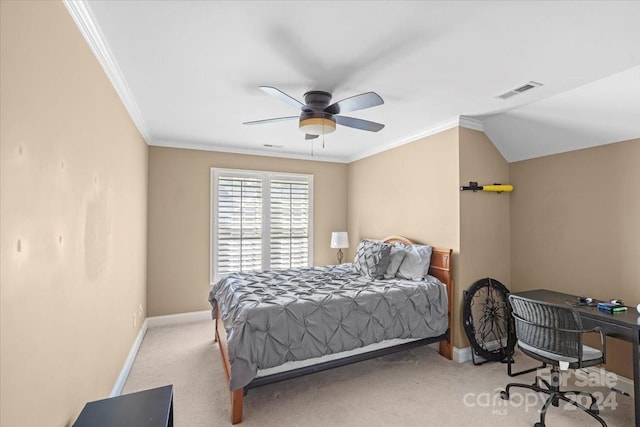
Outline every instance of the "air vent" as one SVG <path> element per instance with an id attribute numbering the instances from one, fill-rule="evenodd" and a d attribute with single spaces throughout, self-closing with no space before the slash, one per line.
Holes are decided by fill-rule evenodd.
<path id="1" fill-rule="evenodd" d="M 505 100 L 509 98 L 527 91 L 539 86 L 542 86 L 542 84 L 534 81 L 530 81 L 523 85 L 500 95 L 496 96 L 497 99 Z"/>

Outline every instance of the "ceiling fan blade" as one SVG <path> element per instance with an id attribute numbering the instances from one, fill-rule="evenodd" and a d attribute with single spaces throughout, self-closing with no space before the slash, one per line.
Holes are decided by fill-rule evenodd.
<path id="1" fill-rule="evenodd" d="M 291 120 L 295 119 L 299 119 L 299 116 L 286 116 L 288 117 L 283 117 L 267 119 L 253 121 L 243 122 L 243 124 L 248 125 L 250 125 L 268 123 Z"/>
<path id="2" fill-rule="evenodd" d="M 334 116 L 335 120 L 338 124 L 354 128 L 374 132 L 378 132 L 386 126 L 384 124 L 378 123 L 356 118 L 341 116 Z"/>
<path id="3" fill-rule="evenodd" d="M 300 102 L 294 98 L 274 87 L 266 86 L 260 86 L 260 90 L 261 89 L 268 94 L 273 96 L 285 102 L 302 111 L 306 108 L 306 105 Z"/>
<path id="4" fill-rule="evenodd" d="M 368 92 L 350 97 L 337 102 L 325 108 L 324 111 L 330 114 L 338 114 L 360 110 L 384 104 L 383 100 L 379 95 L 374 92 Z"/>
<path id="5" fill-rule="evenodd" d="M 305 140 L 308 140 L 318 138 L 319 135 L 305 134 Z"/>

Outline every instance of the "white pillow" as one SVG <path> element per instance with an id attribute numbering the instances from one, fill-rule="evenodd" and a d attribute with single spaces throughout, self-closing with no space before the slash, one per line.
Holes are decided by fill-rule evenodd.
<path id="1" fill-rule="evenodd" d="M 412 245 L 404 247 L 406 254 L 400 265 L 396 276 L 400 278 L 419 281 L 424 279 L 427 275 L 429 270 L 432 247 L 428 245 Z"/>
<path id="2" fill-rule="evenodd" d="M 395 277 L 402 262 L 406 256 L 406 252 L 405 245 L 399 243 L 392 246 L 390 253 L 390 260 L 386 271 L 384 275 L 384 279 L 391 279 Z"/>

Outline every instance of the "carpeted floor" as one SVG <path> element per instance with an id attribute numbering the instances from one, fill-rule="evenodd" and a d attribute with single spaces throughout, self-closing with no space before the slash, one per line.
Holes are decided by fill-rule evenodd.
<path id="1" fill-rule="evenodd" d="M 462 364 L 444 359 L 428 346 L 250 390 L 245 398 L 243 426 L 277 427 L 282 426 L 531 426 L 537 421 L 544 397 L 522 389 L 512 389 L 511 401 L 506 402 L 499 399 L 499 392 L 509 381 L 529 383 L 533 381 L 534 373 L 512 378 L 506 374 L 506 366 L 497 362 L 474 367 L 470 362 Z M 204 321 L 178 325 L 153 328 L 148 330 L 124 388 L 123 394 L 169 384 L 174 384 L 174 423 L 175 427 L 220 426 L 230 425 L 229 395 L 217 345 L 213 340 L 213 321 Z M 633 398 L 615 393 L 604 387 L 589 387 L 604 398 L 600 404 L 602 416 L 610 427 L 633 426 Z M 546 426 L 599 426 L 597 422 L 581 411 L 551 407 L 548 413 Z M 537 365 L 529 357 L 518 355 L 515 371 Z M 588 377 L 584 374 L 578 381 L 600 384 L 603 379 Z"/>

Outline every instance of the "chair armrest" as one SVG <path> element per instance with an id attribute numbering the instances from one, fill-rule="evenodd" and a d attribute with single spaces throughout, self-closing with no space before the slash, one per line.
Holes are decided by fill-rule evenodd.
<path id="1" fill-rule="evenodd" d="M 606 363 L 606 335 L 603 330 L 600 326 L 597 326 L 592 329 L 587 330 L 583 330 L 584 335 L 585 334 L 590 333 L 599 333 L 600 337 L 600 344 L 601 348 L 600 349 L 603 355 L 603 363 Z"/>

